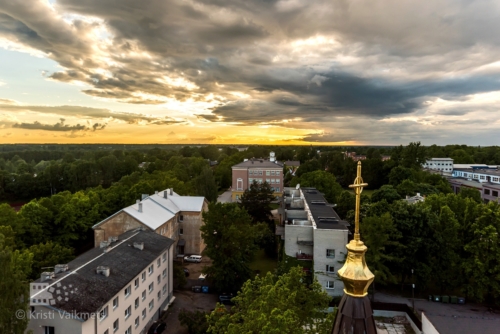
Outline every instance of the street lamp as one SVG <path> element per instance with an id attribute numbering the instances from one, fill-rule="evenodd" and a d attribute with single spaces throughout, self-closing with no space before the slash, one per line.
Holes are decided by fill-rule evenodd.
<path id="1" fill-rule="evenodd" d="M 415 313 L 414 297 L 414 290 L 415 286 L 413 276 L 414 271 L 415 270 L 411 269 L 412 277 L 412 304 L 413 310 Z"/>

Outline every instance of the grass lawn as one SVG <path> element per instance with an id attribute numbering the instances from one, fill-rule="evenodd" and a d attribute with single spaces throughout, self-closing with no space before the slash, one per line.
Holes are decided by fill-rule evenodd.
<path id="1" fill-rule="evenodd" d="M 279 207 L 279 203 L 270 203 L 271 210 L 278 209 Z"/>
<path id="2" fill-rule="evenodd" d="M 265 253 L 264 249 L 260 249 L 256 252 L 254 260 L 249 264 L 250 268 L 254 271 L 259 271 L 259 274 L 262 276 L 271 271 L 271 272 L 275 270 L 277 265 L 277 260 L 269 258 Z"/>

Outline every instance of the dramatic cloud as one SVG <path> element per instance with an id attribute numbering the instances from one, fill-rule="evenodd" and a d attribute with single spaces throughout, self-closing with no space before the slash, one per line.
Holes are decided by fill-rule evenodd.
<path id="1" fill-rule="evenodd" d="M 500 109 L 500 63 L 497 58 L 500 51 L 500 8 L 497 1 L 436 0 L 431 2 L 388 0 L 316 0 L 312 1 L 290 0 L 251 1 L 247 0 L 59 0 L 52 4 L 45 0 L 23 1 L 0 0 L 0 47 L 23 51 L 52 59 L 60 65 L 60 70 L 44 74 L 46 79 L 81 86 L 81 92 L 97 100 L 120 102 L 140 108 L 145 107 L 184 114 L 186 119 L 172 116 L 149 116 L 140 111 L 136 113 L 113 112 L 105 109 L 70 106 L 24 106 L 0 98 L 0 111 L 11 112 L 26 111 L 99 120 L 99 129 L 112 120 L 135 124 L 163 125 L 188 123 L 187 119 L 195 119 L 200 124 L 247 126 L 251 127 L 268 126 L 295 129 L 310 129 L 310 134 L 301 138 L 306 141 L 369 141 L 373 139 L 353 124 L 364 120 L 380 137 L 379 143 L 394 143 L 407 138 L 409 133 L 416 136 L 410 140 L 434 139 L 445 143 L 479 130 L 494 134 L 491 143 L 500 138 L 496 122 L 478 124 L 476 129 L 469 129 L 456 118 L 486 119 Z M 19 123 L 38 127 L 51 125 Z M 216 140 L 209 136 L 204 136 L 207 141 Z M 343 116 L 350 121 L 339 121 Z"/>
<path id="2" fill-rule="evenodd" d="M 36 120 L 34 123 L 17 123 L 12 126 L 13 128 L 17 128 L 33 130 L 59 131 L 65 132 L 70 131 L 86 131 L 92 129 L 92 131 L 100 130 L 104 129 L 105 125 L 103 125 L 96 123 L 90 128 L 84 125 L 77 124 L 73 125 L 64 124 L 65 119 L 61 119 L 58 123 L 52 125 L 50 124 L 42 124 Z"/>

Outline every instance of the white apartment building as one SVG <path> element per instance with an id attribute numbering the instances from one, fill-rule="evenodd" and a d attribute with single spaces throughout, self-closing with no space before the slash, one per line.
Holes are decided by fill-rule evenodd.
<path id="1" fill-rule="evenodd" d="M 145 333 L 153 322 L 159 318 L 161 312 L 166 310 L 175 298 L 172 296 L 173 286 L 173 269 L 174 241 L 151 231 L 140 228 L 102 242 L 99 248 L 95 248 L 81 255 L 67 264 L 56 266 L 54 272 L 44 272 L 40 279 L 30 284 L 30 296 L 31 314 L 27 330 L 32 330 L 34 334 L 110 334 L 114 333 L 137 334 Z"/>
<path id="2" fill-rule="evenodd" d="M 451 174 L 453 171 L 453 159 L 451 158 L 432 158 L 428 160 L 421 166 L 424 168 Z"/>
<path id="3" fill-rule="evenodd" d="M 282 237 L 286 255 L 302 260 L 313 260 L 313 273 L 325 290 L 331 296 L 342 296 L 344 287 L 343 283 L 337 275 L 337 271 L 341 268 L 344 257 L 347 252 L 346 248 L 349 232 L 347 222 L 341 220 L 331 205 L 327 203 L 322 194 L 316 188 L 285 188 L 283 200 L 284 215 L 284 229 L 282 229 Z"/>

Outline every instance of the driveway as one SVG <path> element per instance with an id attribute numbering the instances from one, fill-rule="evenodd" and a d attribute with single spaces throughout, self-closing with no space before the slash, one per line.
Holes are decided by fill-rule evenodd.
<path id="1" fill-rule="evenodd" d="M 225 191 L 225 192 L 218 196 L 217 201 L 219 203 L 230 203 L 231 201 L 231 190 L 230 190 Z"/>

